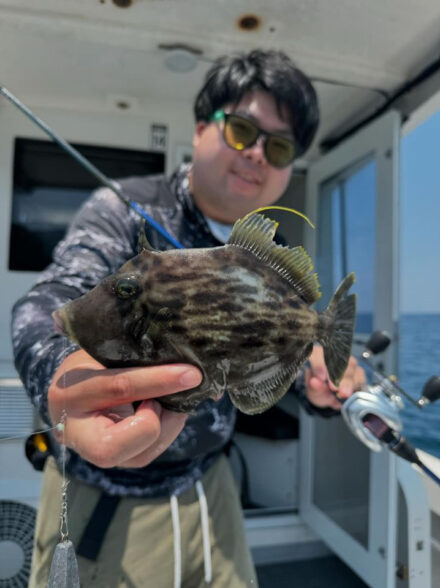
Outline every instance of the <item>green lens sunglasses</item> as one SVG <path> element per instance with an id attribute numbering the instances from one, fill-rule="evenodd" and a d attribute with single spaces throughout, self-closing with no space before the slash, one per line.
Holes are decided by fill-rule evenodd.
<path id="1" fill-rule="evenodd" d="M 254 123 L 243 116 L 232 113 L 227 113 L 222 110 L 217 110 L 212 114 L 211 121 L 219 122 L 224 121 L 223 128 L 223 136 L 226 144 L 235 150 L 240 151 L 250 148 L 256 143 L 260 136 L 264 136 L 264 143 L 263 147 L 265 156 L 268 163 L 276 168 L 281 169 L 288 166 L 294 160 L 296 153 L 295 145 L 293 141 L 275 133 L 270 133 L 260 128 Z"/>

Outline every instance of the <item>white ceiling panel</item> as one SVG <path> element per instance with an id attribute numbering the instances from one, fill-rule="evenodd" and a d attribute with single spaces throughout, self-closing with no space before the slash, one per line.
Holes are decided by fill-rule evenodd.
<path id="1" fill-rule="evenodd" d="M 384 101 L 429 64 L 440 58 L 440 5 L 438 0 L 274 0 L 255 0 L 251 3 L 240 0 L 135 0 L 126 8 L 117 7 L 114 0 L 0 0 L 0 83 L 31 104 L 105 109 L 120 97 L 127 97 L 133 107 L 141 111 L 163 102 L 180 102 L 188 108 L 207 68 L 214 58 L 228 51 L 262 47 L 283 49 L 313 78 L 320 98 L 323 122 L 315 146 L 310 155 L 316 154 L 318 142 L 345 130 L 383 105 Z M 187 43 L 202 52 L 195 71 L 184 74 L 169 72 L 164 65 L 165 53 L 158 44 Z M 253 31 L 240 30 L 238 20 L 250 12 L 259 19 L 260 25 Z M 407 99 L 405 108 L 412 108 Z"/>

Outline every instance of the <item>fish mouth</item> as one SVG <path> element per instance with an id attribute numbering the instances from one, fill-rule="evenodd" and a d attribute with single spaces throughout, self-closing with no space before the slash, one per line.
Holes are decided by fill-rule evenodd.
<path id="1" fill-rule="evenodd" d="M 59 334 L 68 338 L 75 344 L 80 345 L 80 344 L 71 327 L 68 314 L 64 308 L 62 307 L 52 313 L 52 317 L 55 323 L 55 331 Z"/>

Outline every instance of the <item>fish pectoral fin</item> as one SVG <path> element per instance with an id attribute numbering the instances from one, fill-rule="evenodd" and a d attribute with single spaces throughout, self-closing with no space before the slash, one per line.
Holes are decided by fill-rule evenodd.
<path id="1" fill-rule="evenodd" d="M 152 341 L 159 336 L 164 337 L 164 333 L 166 333 L 166 328 L 172 317 L 172 314 L 170 309 L 166 307 L 163 307 L 156 312 L 153 316 L 149 324 L 147 329 L 146 334 Z"/>
<path id="2" fill-rule="evenodd" d="M 242 387 L 232 387 L 227 389 L 232 402 L 240 411 L 246 414 L 258 414 L 267 410 L 278 402 L 287 392 L 296 376 L 298 370 L 296 365 L 285 368 L 273 376 L 265 380 L 252 382 Z"/>

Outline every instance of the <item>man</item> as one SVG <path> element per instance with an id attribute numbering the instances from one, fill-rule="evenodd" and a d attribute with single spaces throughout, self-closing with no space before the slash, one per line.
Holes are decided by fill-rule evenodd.
<path id="1" fill-rule="evenodd" d="M 202 375 L 193 365 L 174 365 L 124 369 L 106 369 L 54 331 L 51 312 L 67 301 L 81 295 L 135 254 L 141 219 L 129 212 L 109 190 L 98 190 L 81 209 L 64 241 L 57 247 L 52 265 L 44 272 L 33 289 L 14 307 L 13 330 L 16 366 L 31 397 L 48 424 L 65 423 L 64 441 L 69 449 L 66 469 L 69 476 L 69 531 L 77 550 L 82 584 L 88 586 L 198 587 L 207 582 L 216 587 L 256 586 L 255 573 L 245 541 L 241 512 L 228 465 L 221 452 L 233 433 L 235 412 L 226 394 L 218 403 L 208 399 L 191 417 L 166 410 L 154 399 L 199 385 Z M 281 52 L 256 50 L 244 55 L 220 58 L 212 67 L 195 102 L 195 125 L 193 166 L 179 168 L 172 177 L 132 178 L 121 182 L 124 193 L 135 200 L 186 247 L 217 246 L 226 240 L 233 222 L 251 210 L 276 202 L 289 183 L 294 158 L 305 151 L 313 139 L 319 120 L 316 96 L 308 78 Z M 329 382 L 320 347 L 313 351 L 306 377 L 297 378 L 296 391 L 307 410 L 328 414 L 340 409 L 340 400 L 362 385 L 365 375 L 352 358 L 338 389 Z M 61 477 L 51 458 L 47 464 L 37 526 L 31 586 L 45 586 L 52 553 L 58 538 Z M 155 232 L 148 238 L 158 250 L 169 247 Z M 132 402 L 140 402 L 134 411 Z"/>

